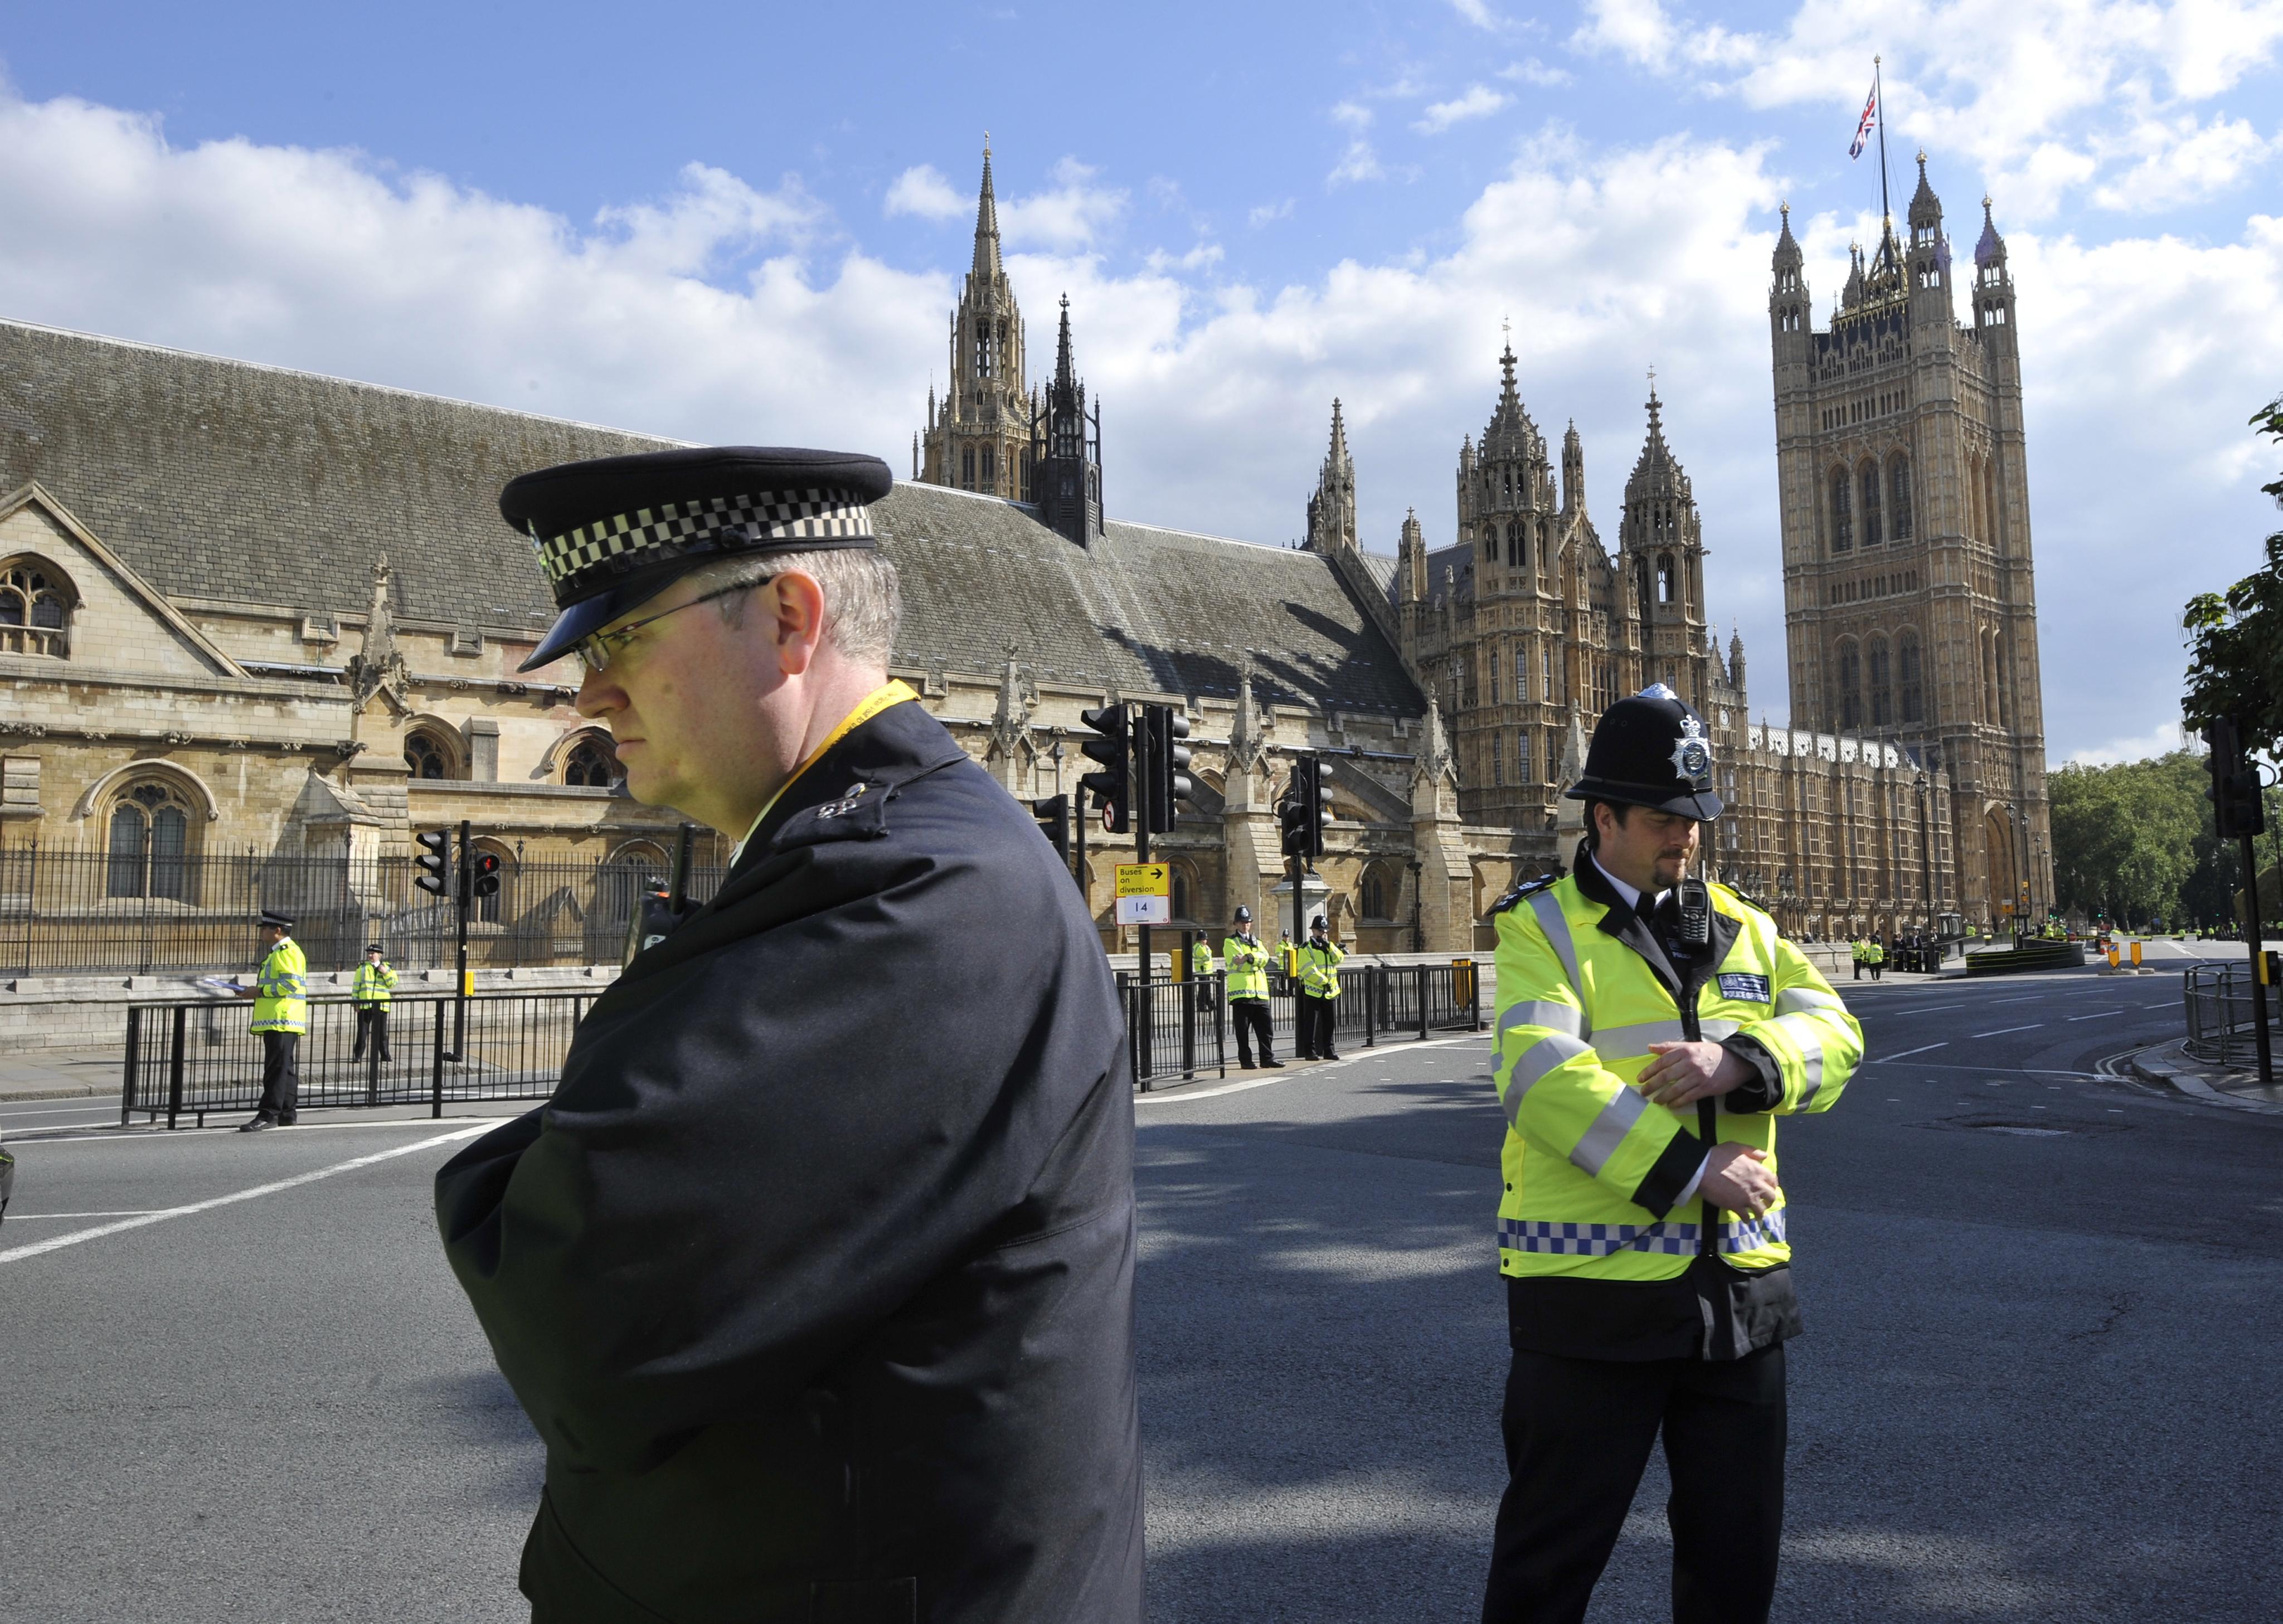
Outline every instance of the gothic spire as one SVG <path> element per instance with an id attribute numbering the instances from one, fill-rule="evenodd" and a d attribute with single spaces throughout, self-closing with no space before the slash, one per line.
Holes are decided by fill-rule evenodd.
<path id="1" fill-rule="evenodd" d="M 1061 295 L 1056 368 L 1053 388 L 1056 392 L 1074 389 L 1075 384 L 1069 312 L 1070 302 L 1066 291 Z"/>
<path id="2" fill-rule="evenodd" d="M 995 278 L 1002 273 L 1000 231 L 997 219 L 989 140 L 986 131 L 978 214 L 972 272 L 978 277 Z"/>
<path id="3" fill-rule="evenodd" d="M 1329 451 L 1327 463 L 1335 469 L 1345 467 L 1350 461 L 1345 442 L 1341 402 L 1336 396 L 1333 402 Z"/>
<path id="4" fill-rule="evenodd" d="M 1986 193 L 1982 201 L 1984 212 L 1983 228 L 1975 251 L 1975 259 L 1977 268 L 1986 268 L 1993 264 L 2003 265 L 2006 260 L 2006 247 L 2001 235 L 1997 231 L 1992 216 L 1992 200 Z"/>

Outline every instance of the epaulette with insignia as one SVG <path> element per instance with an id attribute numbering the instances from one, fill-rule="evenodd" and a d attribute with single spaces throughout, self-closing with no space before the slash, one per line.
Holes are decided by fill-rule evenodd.
<path id="1" fill-rule="evenodd" d="M 1533 879 L 1518 882 L 1492 905 L 1489 912 L 1493 914 L 1508 911 L 1529 896 L 1547 889 L 1560 881 L 1564 876 L 1559 870 L 1547 873 Z"/>
<path id="2" fill-rule="evenodd" d="M 1768 905 L 1757 898 L 1732 882 L 1722 882 L 1720 887 L 1739 901 L 1764 913 L 1773 913 Z"/>

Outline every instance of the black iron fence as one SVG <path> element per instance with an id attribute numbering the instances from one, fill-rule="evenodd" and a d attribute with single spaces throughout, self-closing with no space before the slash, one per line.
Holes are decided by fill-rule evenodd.
<path id="1" fill-rule="evenodd" d="M 1482 1029 L 1480 975 L 1474 960 L 1460 960 L 1445 965 L 1348 965 L 1340 971 L 1341 991 L 1335 1008 L 1335 1039 L 1375 1047 L 1382 1041 L 1407 1037 L 1416 1040 Z M 1135 972 L 1119 972 L 1117 978 L 1126 1016 L 1130 1055 L 1136 1084 L 1144 1092 L 1160 1082 L 1191 1080 L 1207 1072 L 1225 1076 L 1231 1034 L 1224 974 L 1205 980 L 1177 980 L 1161 974 L 1144 982 Z M 1297 1005 L 1297 991 L 1281 975 L 1273 979 L 1268 1002 L 1274 1044 L 1286 1054 L 1291 1053 Z"/>
<path id="2" fill-rule="evenodd" d="M 595 993 L 484 994 L 468 998 L 398 997 L 389 1013 L 385 1053 L 375 1030 L 361 1030 L 356 1010 L 347 999 L 311 999 L 308 1031 L 298 1046 L 299 1107 L 305 1108 L 425 1104 L 440 1116 L 447 1103 L 548 1098 L 557 1086 L 573 1030 Z M 249 1006 L 239 999 L 202 1001 L 129 1006 L 122 1075 L 121 1122 L 164 1117 L 172 1128 L 188 1115 L 202 1127 L 207 1113 L 253 1112 L 261 1093 L 262 1044 L 249 1029 Z"/>
<path id="3" fill-rule="evenodd" d="M 171 857 L 122 862 L 115 853 L 51 851 L 26 844 L 0 850 L 0 975 L 223 971 L 246 967 L 260 958 L 254 921 L 265 908 L 290 915 L 313 971 L 351 968 L 369 941 L 381 941 L 400 969 L 448 967 L 454 962 L 456 919 L 453 906 L 416 888 L 409 859 L 362 859 L 245 856 Z M 470 926 L 471 963 L 497 968 L 614 963 L 621 958 L 631 912 L 645 882 L 666 878 L 659 862 L 522 862 L 503 859 L 499 893 L 479 901 Z M 688 895 L 699 902 L 713 895 L 725 870 L 694 869 Z"/>
<path id="4" fill-rule="evenodd" d="M 2248 962 L 2189 966 L 2185 974 L 2184 998 L 2187 1032 L 2186 1051 L 2197 1059 L 2220 1065 L 2251 1064 L 2256 1059 L 2255 998 L 2264 996 L 2271 1037 L 2283 1042 L 2283 986 L 2256 984 Z"/>

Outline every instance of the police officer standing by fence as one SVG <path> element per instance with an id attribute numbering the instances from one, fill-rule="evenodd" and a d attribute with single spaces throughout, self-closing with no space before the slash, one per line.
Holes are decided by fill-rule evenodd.
<path id="1" fill-rule="evenodd" d="M 1339 984 L 1338 967 L 1346 954 L 1329 939 L 1326 917 L 1320 914 L 1312 919 L 1308 943 L 1298 951 L 1296 1047 L 1301 1059 L 1328 1061 L 1338 1059 L 1334 1046 Z"/>
<path id="2" fill-rule="evenodd" d="M 1685 1624 L 1746 1624 L 1766 1619 L 1778 1569 L 1785 1446 L 1784 1340 L 1799 1330 L 1773 1145 L 1776 1115 L 1828 1108 L 1861 1057 L 1861 1030 L 1822 976 L 1765 913 L 1726 888 L 1687 877 L 1704 826 L 1721 816 L 1709 741 L 1695 713 L 1660 684 L 1604 711 L 1571 798 L 1585 800 L 1588 830 L 1571 874 L 1519 885 L 1496 905 L 1498 1023 L 1493 1069 L 1507 1119 L 1498 1236 L 1512 1348 L 1502 1426 L 1511 1480 L 1498 1511 L 1484 1624 L 1575 1624 L 1583 1618 L 1660 1432 L 1671 1472 L 1674 1617 Z"/>
<path id="3" fill-rule="evenodd" d="M 1261 1068 L 1282 1068 L 1274 1056 L 1269 998 L 1268 951 L 1253 932 L 1250 908 L 1240 905 L 1235 912 L 1235 932 L 1223 939 L 1222 951 L 1226 977 L 1225 984 L 1241 1067 L 1254 1069 L 1256 1047 Z"/>
<path id="4" fill-rule="evenodd" d="M 378 1059 L 385 1063 L 393 1061 L 389 1041 L 389 1015 L 398 974 L 386 961 L 382 944 L 371 943 L 352 978 L 352 996 L 357 1024 L 351 1057 L 352 1062 L 361 1060 L 370 1039 Z"/>
<path id="5" fill-rule="evenodd" d="M 525 668 L 576 651 L 588 664 L 577 708 L 611 726 L 634 798 L 677 809 L 739 843 L 716 894 L 641 951 L 581 1020 L 549 1104 L 478 1141 L 439 1172 L 436 1201 L 448 1258 L 546 1451 L 545 1488 L 519 1572 L 535 1624 L 737 1620 L 740 1624 L 1140 1624 L 1143 1552 L 1133 1331 L 1132 1082 L 1117 994 L 1092 921 L 1032 819 L 887 672 L 899 594 L 868 511 L 892 482 L 872 456 L 730 447 L 672 451 L 559 466 L 511 482 L 501 511 L 534 540 L 561 615 Z"/>
<path id="6" fill-rule="evenodd" d="M 308 1030 L 307 963 L 303 949 L 292 938 L 292 917 L 267 909 L 259 915 L 261 936 L 265 951 L 254 988 L 239 988 L 238 996 L 254 1000 L 250 1030 L 261 1037 L 263 1052 L 262 1091 L 254 1117 L 241 1126 L 240 1131 L 255 1131 L 295 1123 L 298 1115 L 298 1044 Z"/>

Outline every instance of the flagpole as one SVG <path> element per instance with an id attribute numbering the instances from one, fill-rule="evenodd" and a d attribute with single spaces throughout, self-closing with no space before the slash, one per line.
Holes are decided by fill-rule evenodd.
<path id="1" fill-rule="evenodd" d="M 1882 175 L 1882 230 L 1881 251 L 1885 255 L 1887 240 L 1891 229 L 1891 213 L 1886 148 L 1884 139 L 1884 103 L 1880 56 L 1874 54 L 1874 99 L 1876 109 Z"/>

